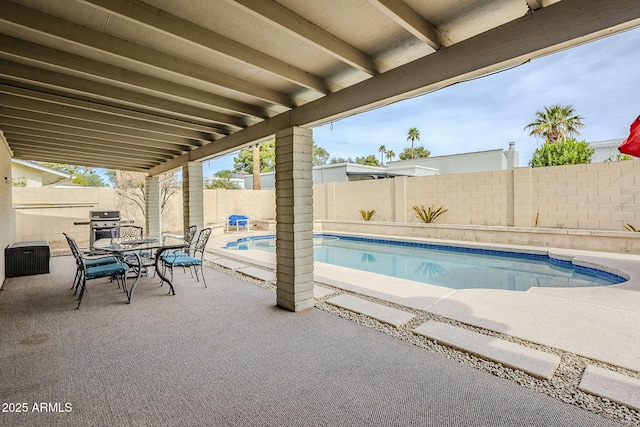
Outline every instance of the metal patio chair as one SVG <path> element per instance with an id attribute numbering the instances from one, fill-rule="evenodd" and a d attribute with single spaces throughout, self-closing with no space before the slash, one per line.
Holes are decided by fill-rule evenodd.
<path id="1" fill-rule="evenodd" d="M 212 230 L 211 228 L 203 228 L 200 232 L 196 241 L 189 251 L 189 255 L 183 252 L 180 256 L 177 251 L 168 252 L 166 256 L 162 256 L 163 270 L 169 269 L 171 273 L 171 281 L 173 281 L 173 271 L 174 267 L 183 267 L 191 269 L 192 267 L 195 272 L 197 281 L 199 281 L 198 272 L 199 267 L 205 287 L 207 287 L 205 276 L 202 267 L 205 248 L 211 234 Z"/>
<path id="2" fill-rule="evenodd" d="M 75 294 L 79 290 L 77 310 L 80 305 L 86 289 L 86 282 L 90 280 L 107 277 L 116 278 L 119 287 L 122 279 L 122 286 L 126 293 L 126 273 L 129 268 L 126 264 L 118 260 L 114 257 L 105 257 L 98 259 L 85 259 L 74 238 L 65 234 L 73 255 L 76 259 L 77 269 L 76 276 L 74 280 Z M 109 258 L 113 258 L 114 262 L 107 262 Z M 96 262 L 100 262 L 98 265 Z"/>

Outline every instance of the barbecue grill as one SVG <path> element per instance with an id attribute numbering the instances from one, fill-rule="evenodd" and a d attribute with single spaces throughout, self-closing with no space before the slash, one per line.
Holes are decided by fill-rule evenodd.
<path id="1" fill-rule="evenodd" d="M 121 224 L 120 211 L 116 210 L 97 210 L 93 211 L 90 211 L 90 249 L 93 250 L 95 241 L 104 238 L 111 238 L 111 230 L 119 228 Z"/>

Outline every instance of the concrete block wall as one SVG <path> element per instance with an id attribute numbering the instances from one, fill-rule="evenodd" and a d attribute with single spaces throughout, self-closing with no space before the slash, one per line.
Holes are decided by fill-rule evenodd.
<path id="1" fill-rule="evenodd" d="M 531 216 L 539 218 L 539 227 L 569 228 L 622 231 L 627 222 L 640 228 L 640 161 L 611 162 L 583 165 L 560 166 L 531 170 Z"/>
<path id="2" fill-rule="evenodd" d="M 214 223 L 224 223 L 229 216 L 233 214 L 248 215 L 251 220 L 268 219 L 275 219 L 276 214 L 275 209 L 275 190 L 235 190 L 213 189 L 204 191 L 205 224 Z"/>
<path id="3" fill-rule="evenodd" d="M 290 311 L 300 311 L 311 308 L 315 304 L 313 276 L 313 195 L 312 172 L 312 131 L 303 128 L 296 127 L 276 132 L 276 156 L 279 160 L 276 166 L 276 232 L 278 239 L 276 250 L 277 269 L 276 274 L 276 304 Z"/>
<path id="4" fill-rule="evenodd" d="M 624 231 L 624 225 L 628 223 L 640 228 L 640 160 L 542 168 L 518 168 L 513 170 L 402 178 L 344 183 L 321 184 L 314 186 L 314 220 L 359 220 L 358 209 L 377 209 L 376 221 L 419 223 L 411 206 L 443 206 L 449 210 L 435 222 L 442 224 L 531 227 L 617 231 Z"/>
<path id="5" fill-rule="evenodd" d="M 640 229 L 640 160 L 629 161 L 541 168 L 518 168 L 513 170 L 463 174 L 340 183 L 318 184 L 313 187 L 314 221 L 361 221 L 359 209 L 376 209 L 373 222 L 385 222 L 419 224 L 412 209 L 412 205 L 442 205 L 449 209 L 435 224 L 532 227 L 544 228 L 594 230 L 624 232 L 624 225 L 628 223 Z M 0 249 L 15 241 L 34 240 L 60 241 L 64 247 L 62 231 L 69 232 L 80 241 L 88 241 L 89 226 L 75 226 L 73 221 L 87 221 L 90 209 L 120 209 L 124 216 L 142 225 L 144 220 L 133 207 L 122 210 L 127 202 L 120 199 L 112 188 L 27 188 L 13 187 L 4 181 L 4 176 L 10 177 L 10 156 L 5 143 L 0 143 Z M 245 214 L 256 220 L 275 219 L 275 192 L 271 190 L 217 190 L 204 190 L 204 224 L 221 223 L 231 214 Z M 163 232 L 182 233 L 182 192 L 169 199 L 162 216 Z"/>
<path id="6" fill-rule="evenodd" d="M 449 210 L 436 220 L 437 223 L 469 224 L 484 225 L 512 225 L 513 221 L 512 190 L 513 183 L 511 171 L 496 171 L 494 172 L 481 172 L 475 173 L 408 178 L 406 192 L 406 215 L 409 222 L 421 222 L 415 215 L 414 206 L 420 206 L 437 208 L 441 206 Z"/>
<path id="7" fill-rule="evenodd" d="M 53 247 L 59 246 L 64 247 L 66 242 L 62 233 L 66 232 L 78 240 L 81 245 L 89 242 L 89 225 L 75 225 L 74 222 L 85 222 L 89 220 L 89 211 L 102 209 L 109 210 L 116 209 L 115 192 L 112 188 L 94 188 L 90 187 L 70 188 L 38 187 L 40 188 L 14 187 L 12 192 L 16 218 L 15 227 L 15 241 L 23 241 L 42 240 L 49 241 Z"/>
<path id="8" fill-rule="evenodd" d="M 369 180 L 363 181 L 344 182 L 314 185 L 314 219 L 333 219 L 337 218 L 357 220 L 362 218 L 359 210 L 375 210 L 373 221 L 394 221 L 394 207 L 389 201 L 389 197 L 393 194 L 394 184 L 392 180 Z M 348 193 L 348 197 L 343 196 Z M 316 210 L 320 212 L 315 214 Z"/>

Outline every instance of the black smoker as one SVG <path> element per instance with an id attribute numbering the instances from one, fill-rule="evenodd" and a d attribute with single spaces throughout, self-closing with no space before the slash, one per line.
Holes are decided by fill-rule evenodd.
<path id="1" fill-rule="evenodd" d="M 95 241 L 104 238 L 111 238 L 111 230 L 120 227 L 120 212 L 116 210 L 98 210 L 96 211 L 90 211 L 90 249 L 93 250 Z"/>

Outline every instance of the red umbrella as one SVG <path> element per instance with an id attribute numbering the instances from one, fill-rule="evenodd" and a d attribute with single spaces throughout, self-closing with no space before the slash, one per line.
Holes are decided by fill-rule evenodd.
<path id="1" fill-rule="evenodd" d="M 628 137 L 622 143 L 618 148 L 620 152 L 624 154 L 628 154 L 636 157 L 640 157 L 640 115 L 635 120 L 630 127 L 630 133 Z"/>

